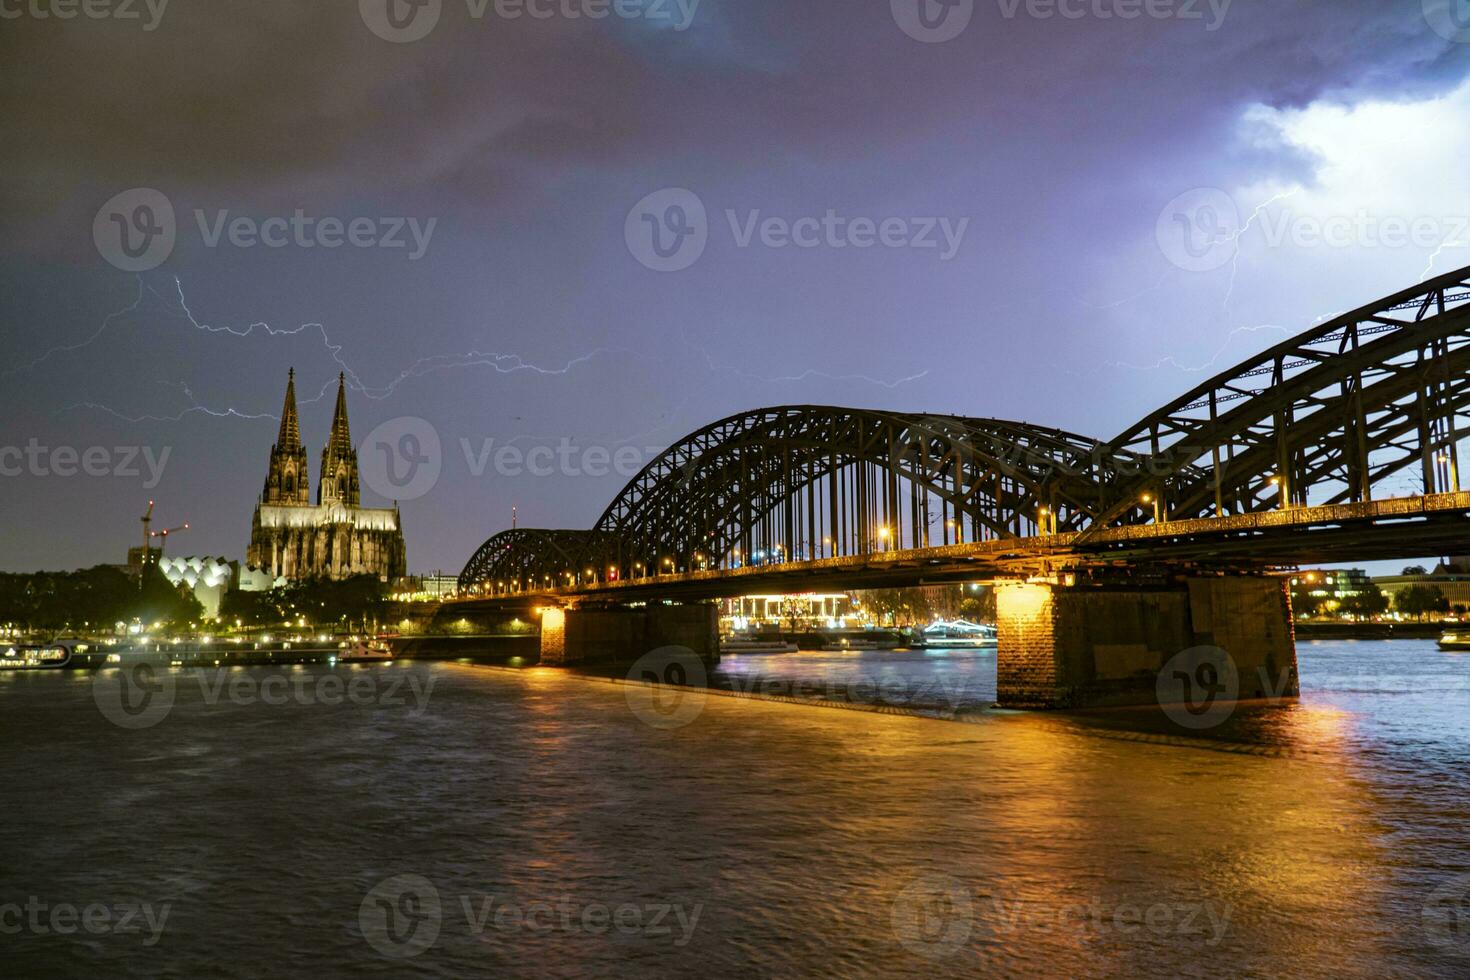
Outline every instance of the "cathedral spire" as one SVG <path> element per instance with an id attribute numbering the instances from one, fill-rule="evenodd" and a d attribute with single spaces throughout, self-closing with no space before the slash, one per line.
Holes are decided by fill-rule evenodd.
<path id="1" fill-rule="evenodd" d="M 351 439 L 347 411 L 345 388 L 345 373 L 339 373 L 339 385 L 331 432 L 322 453 L 322 467 L 318 493 L 318 503 L 336 502 L 350 506 L 358 506 L 360 502 L 359 480 L 357 456 Z"/>
<path id="2" fill-rule="evenodd" d="M 294 367 L 288 370 L 288 382 L 281 417 L 277 443 L 277 449 L 295 449 L 301 446 L 300 430 L 294 386 Z"/>
<path id="3" fill-rule="evenodd" d="M 294 367 L 289 372 L 277 441 L 272 448 L 269 467 L 262 500 L 266 505 L 307 505 L 310 500 L 306 450 L 301 442 L 294 387 Z"/>
<path id="4" fill-rule="evenodd" d="M 340 453 L 352 453 L 352 447 L 347 412 L 345 389 L 345 372 L 339 372 L 339 385 L 328 447 Z"/>

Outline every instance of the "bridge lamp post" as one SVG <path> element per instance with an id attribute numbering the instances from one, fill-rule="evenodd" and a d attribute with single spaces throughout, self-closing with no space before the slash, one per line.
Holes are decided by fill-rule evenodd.
<path id="1" fill-rule="evenodd" d="M 1041 506 L 1039 509 L 1039 517 L 1038 524 L 1039 532 L 1043 535 L 1050 535 L 1056 533 L 1055 524 L 1051 509 L 1047 506 Z"/>
<path id="2" fill-rule="evenodd" d="M 963 532 L 962 525 L 957 519 L 947 519 L 945 522 L 946 527 L 954 531 L 956 544 L 963 544 Z"/>
<path id="3" fill-rule="evenodd" d="M 1152 504 L 1153 518 L 1155 523 L 1162 523 L 1162 519 L 1159 499 L 1152 494 L 1145 493 L 1141 498 L 1143 504 Z"/>
<path id="4" fill-rule="evenodd" d="M 890 529 L 885 526 L 879 529 L 879 537 L 882 551 L 888 550 L 888 544 L 891 534 Z"/>
<path id="5" fill-rule="evenodd" d="M 1277 487 L 1278 509 L 1285 509 L 1286 504 L 1285 497 L 1285 487 L 1282 479 L 1278 476 L 1273 475 L 1267 481 L 1270 486 Z"/>
<path id="6" fill-rule="evenodd" d="M 663 565 L 669 569 L 669 573 L 672 573 L 674 570 L 674 562 L 672 558 L 667 557 L 663 559 Z"/>
<path id="7" fill-rule="evenodd" d="M 1443 465 L 1447 466 L 1452 491 L 1458 493 L 1460 489 L 1458 477 L 1456 456 L 1452 453 L 1442 452 L 1436 456 L 1436 460 Z"/>
<path id="8" fill-rule="evenodd" d="M 822 540 L 823 544 L 826 545 L 828 553 L 826 557 L 834 557 L 833 550 L 833 541 L 831 537 L 823 537 Z"/>

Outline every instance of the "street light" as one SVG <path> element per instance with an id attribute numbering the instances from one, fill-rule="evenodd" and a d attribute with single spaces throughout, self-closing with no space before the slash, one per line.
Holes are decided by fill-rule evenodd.
<path id="1" fill-rule="evenodd" d="M 1269 477 L 1267 483 L 1271 486 L 1276 487 L 1278 491 L 1278 509 L 1285 509 L 1285 487 L 1281 478 L 1276 475 Z"/>
<path id="2" fill-rule="evenodd" d="M 1152 505 L 1154 523 L 1161 523 L 1160 501 L 1152 494 L 1146 493 L 1141 496 L 1142 503 Z"/>

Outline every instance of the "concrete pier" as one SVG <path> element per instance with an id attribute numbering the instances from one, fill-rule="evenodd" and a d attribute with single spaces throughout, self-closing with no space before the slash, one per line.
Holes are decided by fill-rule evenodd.
<path id="1" fill-rule="evenodd" d="M 1201 647 L 1220 647 L 1234 664 L 1239 698 L 1298 696 L 1299 688 L 1289 594 L 1284 578 L 1244 576 L 1184 578 L 1169 586 L 1138 588 L 1011 582 L 996 587 L 999 634 L 997 692 L 1000 705 L 1019 708 L 1060 708 L 1159 703 L 1160 673 L 1176 655 Z"/>
<path id="2" fill-rule="evenodd" d="M 645 654 L 662 647 L 675 646 L 687 648 L 712 667 L 719 659 L 717 606 L 707 603 L 672 605 L 658 603 L 635 607 L 589 608 L 546 608 L 542 610 L 540 661 L 544 665 L 559 666 L 632 662 Z"/>

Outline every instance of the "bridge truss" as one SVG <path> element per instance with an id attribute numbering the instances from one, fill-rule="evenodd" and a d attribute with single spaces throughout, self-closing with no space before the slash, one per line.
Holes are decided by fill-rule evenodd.
<path id="1" fill-rule="evenodd" d="M 1299 506 L 1364 502 L 1379 497 L 1459 491 L 1458 441 L 1465 436 L 1470 397 L 1470 271 L 1467 267 L 1330 320 L 1211 379 L 1105 443 L 1067 431 L 1002 420 L 801 405 L 758 410 L 726 418 L 685 437 L 633 477 L 591 530 L 513 530 L 490 538 L 460 575 L 460 586 L 501 592 L 627 580 L 671 572 L 738 568 L 1075 532 L 1075 546 L 1106 528 L 1188 519 L 1218 518 Z"/>

